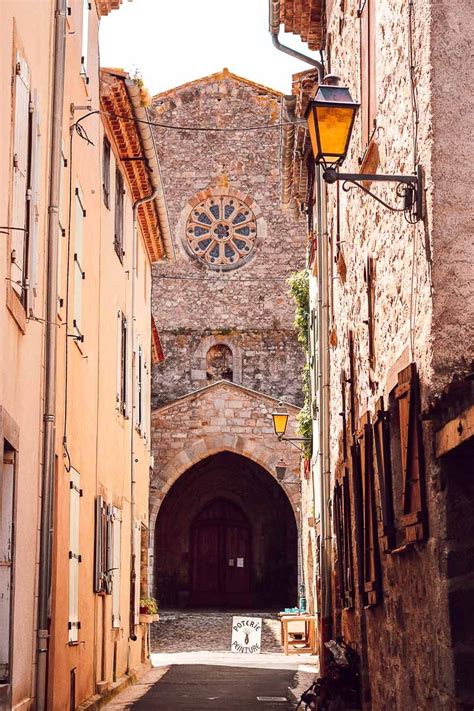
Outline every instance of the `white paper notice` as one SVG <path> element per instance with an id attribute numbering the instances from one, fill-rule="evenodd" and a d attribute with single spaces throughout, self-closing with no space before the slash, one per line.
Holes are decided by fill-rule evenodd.
<path id="1" fill-rule="evenodd" d="M 239 558 L 238 556 L 237 561 L 237 567 L 242 568 L 244 567 L 244 558 Z"/>
<path id="2" fill-rule="evenodd" d="M 232 619 L 232 634 L 231 651 L 235 653 L 252 654 L 258 654 L 261 650 L 261 639 L 262 621 L 260 618 L 244 617 L 234 617 Z"/>
<path id="3" fill-rule="evenodd" d="M 229 559 L 228 564 L 230 567 L 234 567 L 234 559 Z"/>

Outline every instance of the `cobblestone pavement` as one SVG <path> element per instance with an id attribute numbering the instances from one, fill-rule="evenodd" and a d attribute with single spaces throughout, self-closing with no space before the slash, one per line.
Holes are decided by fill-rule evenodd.
<path id="1" fill-rule="evenodd" d="M 203 651 L 224 652 L 229 652 L 231 647 L 232 615 L 248 615 L 262 618 L 262 654 L 282 653 L 280 642 L 280 623 L 276 614 L 268 613 L 251 612 L 187 611 L 160 611 L 160 621 L 151 625 L 151 651 L 160 653 L 191 652 Z"/>

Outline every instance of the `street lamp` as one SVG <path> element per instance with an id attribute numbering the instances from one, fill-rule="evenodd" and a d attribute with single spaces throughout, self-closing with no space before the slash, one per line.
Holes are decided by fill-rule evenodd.
<path id="1" fill-rule="evenodd" d="M 424 218 L 424 172 L 419 164 L 414 175 L 391 175 L 348 173 L 339 173 L 339 167 L 346 157 L 353 129 L 355 117 L 360 105 L 352 99 L 349 89 L 339 85 L 339 78 L 331 75 L 325 78 L 324 83 L 320 85 L 314 100 L 310 101 L 306 114 L 306 120 L 315 162 L 323 167 L 322 178 L 330 184 L 343 180 L 342 188 L 346 192 L 356 187 L 372 197 L 384 206 L 392 211 L 404 212 L 407 222 L 415 223 Z M 403 202 L 401 207 L 391 206 L 360 183 L 371 182 L 397 182 L 396 194 Z"/>
<path id="2" fill-rule="evenodd" d="M 287 441 L 291 443 L 301 451 L 305 451 L 298 445 L 294 443 L 298 442 L 310 442 L 312 438 L 298 437 L 285 437 L 289 415 L 283 402 L 279 402 L 278 406 L 276 411 L 272 413 L 273 424 L 275 433 L 279 441 Z"/>
<path id="3" fill-rule="evenodd" d="M 306 114 L 306 118 L 315 160 L 318 164 L 328 165 L 341 164 L 346 157 L 356 114 L 361 104 L 353 101 L 348 88 L 335 85 L 320 85 L 314 100 L 309 103 Z"/>
<path id="4" fill-rule="evenodd" d="M 278 463 L 277 463 L 275 467 L 277 478 L 280 481 L 284 480 L 284 479 L 288 466 L 284 461 L 283 459 L 280 459 Z"/>

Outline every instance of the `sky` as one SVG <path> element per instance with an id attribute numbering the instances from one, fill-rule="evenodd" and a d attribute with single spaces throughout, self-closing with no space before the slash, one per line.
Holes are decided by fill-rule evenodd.
<path id="1" fill-rule="evenodd" d="M 291 74 L 311 68 L 307 64 L 286 55 L 273 47 L 268 27 L 268 0 L 135 0 L 131 1 L 124 0 L 119 10 L 115 10 L 101 20 L 100 37 L 101 66 L 121 68 L 133 75 L 137 69 L 151 95 L 219 71 L 226 67 L 232 72 L 256 82 L 286 93 L 291 93 Z M 306 54 L 314 55 L 296 36 L 280 33 L 280 41 Z"/>

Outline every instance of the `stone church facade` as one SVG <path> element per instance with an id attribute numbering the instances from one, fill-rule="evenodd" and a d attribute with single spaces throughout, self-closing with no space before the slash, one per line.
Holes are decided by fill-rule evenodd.
<path id="1" fill-rule="evenodd" d="M 289 404 L 293 434 L 301 398 L 302 353 L 293 328 L 294 309 L 285 280 L 305 262 L 304 224 L 291 219 L 279 205 L 281 94 L 225 71 L 174 89 L 154 97 L 149 115 L 155 123 L 154 136 L 159 155 L 175 251 L 175 260 L 155 266 L 153 277 L 153 310 L 165 358 L 153 371 L 153 470 L 150 495 L 150 536 L 154 553 L 151 572 L 155 582 L 154 591 L 164 604 L 266 605 L 295 602 L 299 487 L 299 452 L 288 443 L 278 443 L 273 433 L 271 414 L 280 399 Z M 226 570 L 216 570 L 215 588 L 228 587 L 226 598 L 199 596 L 199 565 L 213 569 L 213 561 L 196 561 L 197 549 L 226 548 Z M 230 551 L 232 536 L 249 541 L 246 555 Z M 284 482 L 276 481 L 275 465 L 282 457 L 289 466 Z M 277 544 L 285 552 L 279 570 L 270 568 Z M 270 600 L 264 591 L 268 587 L 282 590 L 282 600 Z M 218 129 L 198 132 L 188 127 Z M 238 562 L 245 570 L 233 570 Z"/>

